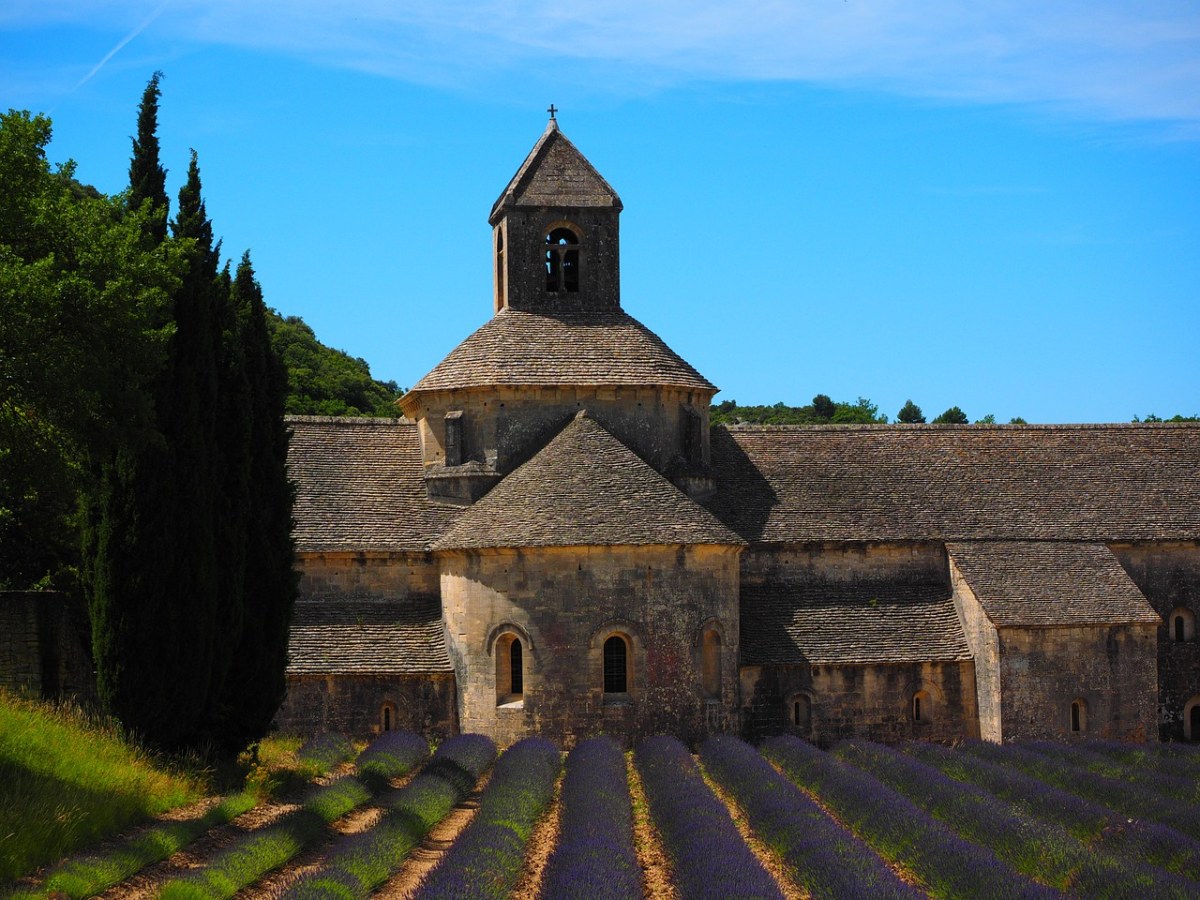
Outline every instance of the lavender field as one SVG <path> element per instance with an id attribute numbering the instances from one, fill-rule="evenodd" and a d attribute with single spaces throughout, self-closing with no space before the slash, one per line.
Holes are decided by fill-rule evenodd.
<path id="1" fill-rule="evenodd" d="M 92 896 L 115 884 L 116 897 L 358 897 L 723 898 L 1103 897 L 1190 898 L 1200 897 L 1200 822 L 1197 799 L 1200 747 L 1099 743 L 886 747 L 855 739 L 823 751 L 793 736 L 774 737 L 756 748 L 732 736 L 717 736 L 692 749 L 671 737 L 653 737 L 627 753 L 607 738 L 587 740 L 566 754 L 544 739 L 530 738 L 501 751 L 485 736 L 466 735 L 446 740 L 434 751 L 417 735 L 390 732 L 354 756 L 347 742 L 328 737 L 312 744 L 312 756 L 328 756 L 308 790 L 277 810 L 252 809 L 227 823 L 170 826 L 191 843 L 157 855 L 148 850 L 156 831 L 142 829 L 0 890 L 20 898 Z"/>

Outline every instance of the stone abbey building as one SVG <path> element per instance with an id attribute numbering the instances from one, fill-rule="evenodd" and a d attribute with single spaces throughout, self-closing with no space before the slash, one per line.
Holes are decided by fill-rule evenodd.
<path id="1" fill-rule="evenodd" d="M 295 418 L 289 463 L 299 491 L 296 513 L 302 594 L 292 629 L 288 695 L 278 723 L 298 729 L 476 731 L 506 742 L 536 732 L 566 744 L 601 732 L 629 741 L 662 731 L 693 739 L 718 730 L 755 736 L 787 729 L 823 742 L 851 734 L 891 741 L 912 737 L 1200 739 L 1200 425 L 719 427 L 708 423 L 715 386 L 621 307 L 618 195 L 551 121 L 492 209 L 495 314 L 402 397 L 396 420 Z"/>

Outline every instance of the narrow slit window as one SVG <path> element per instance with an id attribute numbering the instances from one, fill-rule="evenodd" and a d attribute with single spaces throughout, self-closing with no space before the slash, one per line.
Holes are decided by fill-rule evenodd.
<path id="1" fill-rule="evenodd" d="M 523 673 L 522 646 L 520 640 L 513 640 L 509 653 L 511 688 L 511 694 L 519 696 L 523 694 Z"/>
<path id="2" fill-rule="evenodd" d="M 721 694 L 721 638 L 716 629 L 710 628 L 704 632 L 702 643 L 702 687 L 705 698 L 719 698 Z"/>
<path id="3" fill-rule="evenodd" d="M 603 646 L 603 681 L 605 694 L 623 694 L 628 692 L 628 646 L 624 638 L 618 635 L 613 635 L 606 640 Z"/>

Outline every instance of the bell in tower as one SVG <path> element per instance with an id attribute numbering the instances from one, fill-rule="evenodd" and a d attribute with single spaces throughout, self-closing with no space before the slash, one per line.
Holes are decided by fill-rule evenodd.
<path id="1" fill-rule="evenodd" d="M 495 270 L 494 300 L 496 312 L 506 308 L 543 312 L 567 305 L 601 308 L 620 307 L 619 250 L 619 215 L 623 205 L 614 190 L 560 130 L 552 108 L 546 129 L 491 210 L 489 221 L 494 230 Z"/>

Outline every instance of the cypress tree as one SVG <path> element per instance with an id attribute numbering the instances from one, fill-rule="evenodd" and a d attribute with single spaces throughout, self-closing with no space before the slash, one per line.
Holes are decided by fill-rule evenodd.
<path id="1" fill-rule="evenodd" d="M 245 553 L 242 593 L 245 599 L 241 620 L 241 633 L 221 698 L 226 718 L 219 739 L 226 750 L 235 751 L 264 736 L 284 696 L 288 634 L 297 590 L 292 533 L 294 488 L 287 476 L 286 459 L 289 434 L 283 419 L 287 390 L 286 371 L 272 349 L 262 293 L 247 250 L 239 264 L 233 284 L 232 299 L 240 329 L 249 396 L 248 515 L 243 528 Z"/>
<path id="2" fill-rule="evenodd" d="M 133 209 L 139 209 L 144 204 L 149 203 L 151 214 L 146 226 L 146 235 L 156 244 L 162 243 L 167 237 L 168 200 L 165 187 L 166 170 L 160 165 L 160 147 L 157 135 L 158 104 L 161 93 L 159 84 L 163 76 L 161 71 L 156 71 L 145 88 L 139 108 L 137 135 L 133 140 L 133 150 L 130 165 L 130 186 L 128 204 Z"/>
<path id="3" fill-rule="evenodd" d="M 218 621 L 217 503 L 221 488 L 216 434 L 219 332 L 217 254 L 202 198 L 198 165 L 193 152 L 186 183 L 181 191 L 174 237 L 185 240 L 186 266 L 173 300 L 174 329 L 164 366 L 153 385 L 156 437 L 121 450 L 108 475 L 103 508 L 96 530 L 91 599 L 93 638 L 99 693 L 106 708 L 149 742 L 171 750 L 205 744 L 213 706 L 216 642 L 222 637 Z"/>

